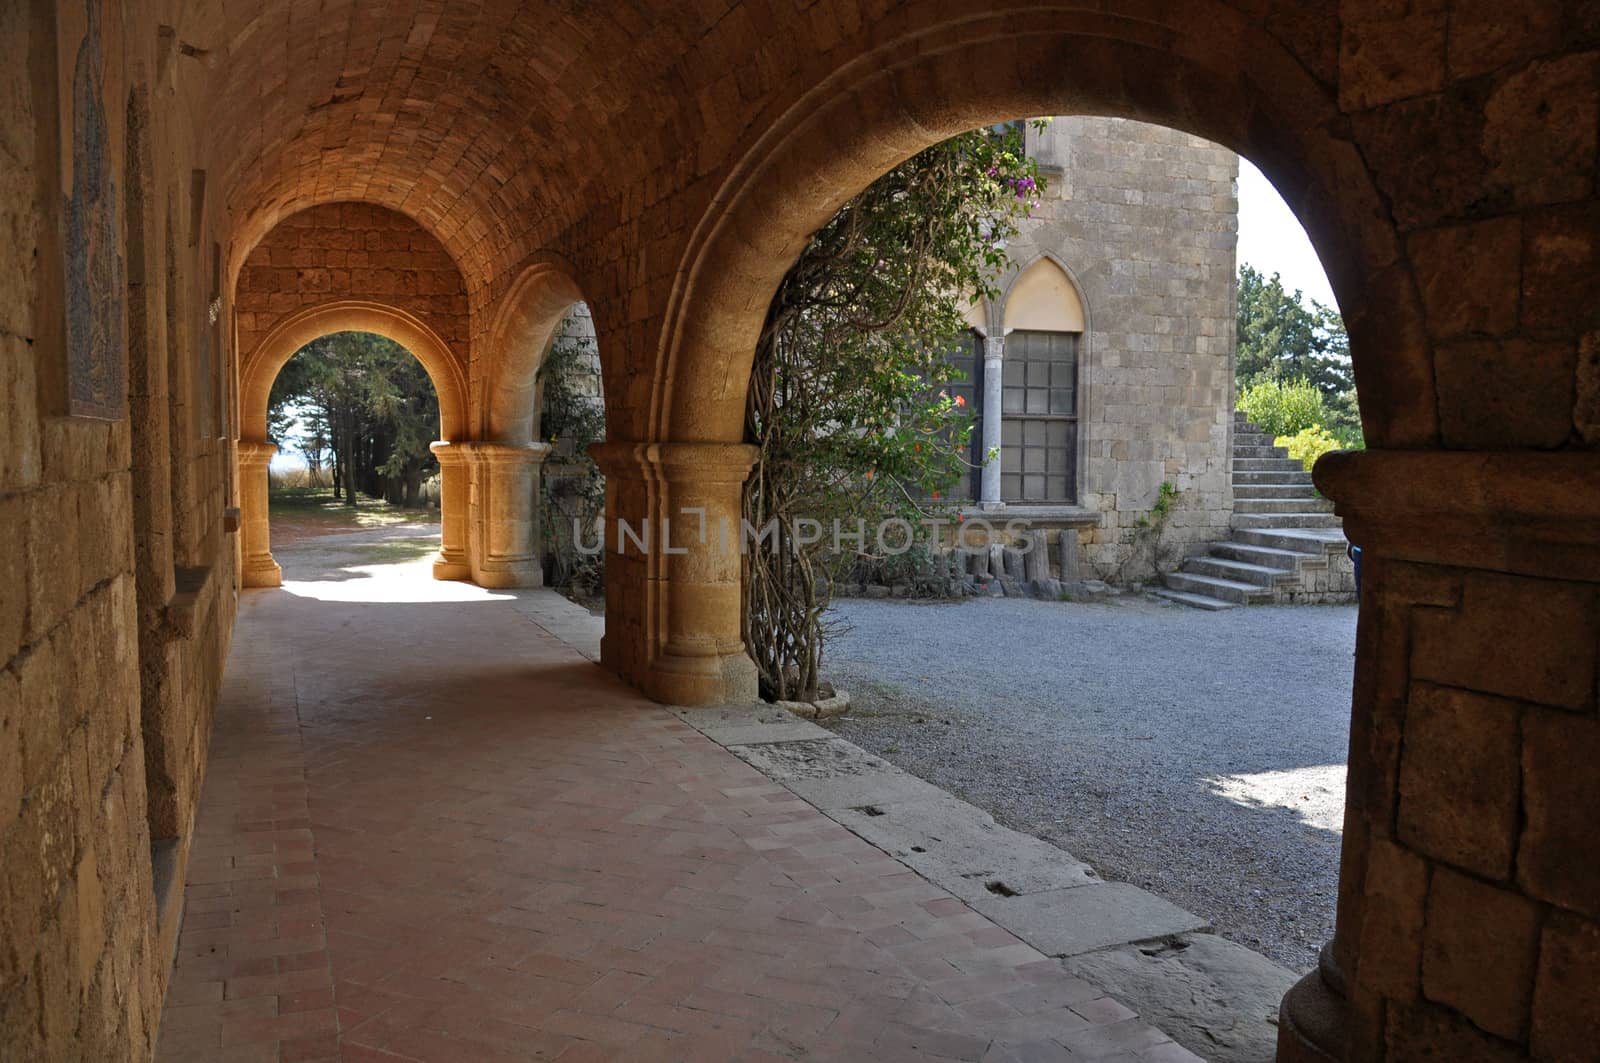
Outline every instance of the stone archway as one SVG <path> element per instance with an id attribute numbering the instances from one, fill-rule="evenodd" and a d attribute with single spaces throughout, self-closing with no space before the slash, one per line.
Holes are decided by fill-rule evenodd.
<path id="1" fill-rule="evenodd" d="M 240 369 L 240 440 L 238 446 L 243 560 L 242 582 L 245 587 L 281 586 L 281 568 L 271 556 L 267 502 L 267 468 L 278 447 L 267 438 L 267 415 L 271 387 L 284 365 L 304 344 L 338 331 L 362 331 L 384 336 L 410 351 L 423 366 L 435 388 L 440 404 L 440 441 L 433 446 L 441 464 L 441 549 L 432 569 L 436 579 L 465 579 L 470 575 L 467 551 L 466 482 L 456 469 L 454 442 L 464 438 L 467 406 L 463 373 L 448 346 L 428 325 L 406 311 L 379 303 L 348 299 L 312 307 L 283 319 L 249 354 Z"/>
<path id="2" fill-rule="evenodd" d="M 1326 458 L 1317 475 L 1366 557 L 1336 933 L 1319 965 L 1284 998 L 1279 1060 L 1410 1058 L 1435 1049 L 1453 1058 L 1482 1058 L 1536 1026 L 1541 913 L 1593 913 L 1595 875 L 1575 875 L 1562 855 L 1582 846 L 1577 819 L 1558 807 L 1576 769 L 1559 751 L 1565 737 L 1594 746 L 1593 728 L 1569 713 L 1594 707 L 1593 667 L 1574 673 L 1562 661 L 1592 662 L 1596 623 L 1593 514 L 1600 469 L 1592 453 L 1541 453 L 1572 438 L 1572 351 L 1593 320 L 1549 275 L 1560 257 L 1554 217 L 1529 222 L 1521 248 L 1547 275 L 1527 324 L 1562 336 L 1545 348 L 1525 340 L 1446 344 L 1485 331 L 1487 296 L 1451 279 L 1472 249 L 1467 225 L 1402 241 L 1396 222 L 1399 178 L 1368 163 L 1372 126 L 1359 146 L 1348 113 L 1388 99 L 1356 62 L 1342 84 L 1316 78 L 1276 39 L 1233 7 L 1207 3 L 1140 8 L 1140 21 L 1101 11 L 1029 10 L 875 29 L 877 48 L 838 68 L 764 127 L 700 216 L 674 281 L 652 366 L 652 397 L 637 439 L 606 444 L 614 517 L 659 529 L 689 506 L 738 525 L 740 487 L 753 456 L 741 442 L 745 382 L 768 301 L 803 242 L 849 197 L 890 166 L 939 139 L 998 120 L 1041 114 L 1103 114 L 1169 126 L 1225 145 L 1256 161 L 1296 212 L 1322 257 L 1346 318 L 1369 452 Z M 677 558 L 648 553 L 622 559 L 608 585 L 608 624 L 638 633 L 627 646 L 607 645 L 606 662 L 660 700 L 717 704 L 750 695 L 738 617 L 739 559 L 703 546 Z M 1494 781 L 1490 821 L 1466 825 L 1451 770 Z M 1494 407 L 1468 395 L 1467 384 L 1507 397 L 1505 419 L 1465 424 L 1465 414 Z M 1505 914 L 1515 941 L 1472 929 L 1487 911 Z M 1504 728 L 1509 697 L 1525 697 L 1523 738 Z M 1499 335 L 1517 332 L 1513 310 L 1494 322 Z M 1518 278 L 1498 278 L 1516 307 Z M 1410 136 L 1387 125 L 1388 149 Z M 1527 627 L 1507 630 L 1499 617 L 1518 616 Z M 1550 1008 L 1566 1008 L 1557 985 Z"/>
<path id="3" fill-rule="evenodd" d="M 738 490 L 753 456 L 742 445 L 745 390 L 756 340 L 773 292 L 803 243 L 849 198 L 885 170 L 932 143 L 990 122 L 1042 114 L 1115 115 L 1177 128 L 1256 158 L 1299 213 L 1327 262 L 1348 321 L 1369 440 L 1392 446 L 1431 445 L 1438 433 L 1420 301 L 1408 270 L 1394 267 L 1400 246 L 1355 144 L 1335 136 L 1338 102 L 1276 39 L 1222 3 L 1150 11 L 1138 22 L 1100 11 L 999 10 L 936 24 L 904 12 L 890 18 L 872 49 L 819 82 L 772 119 L 714 194 L 694 227 L 671 289 L 652 365 L 650 402 L 635 420 L 635 439 L 608 443 L 605 454 L 621 508 L 609 515 L 659 528 L 674 499 L 672 468 L 694 477 L 696 504 L 738 526 Z M 617 670 L 667 700 L 726 701 L 746 689 L 737 607 L 695 606 L 682 599 L 737 600 L 738 558 L 715 561 L 691 554 L 689 558 L 607 556 L 622 576 L 608 584 L 608 616 L 642 628 L 641 644 L 610 658 Z M 712 471 L 703 464 L 710 453 L 729 465 Z"/>
<path id="4" fill-rule="evenodd" d="M 488 334 L 486 383 L 480 416 L 482 438 L 509 444 L 530 444 L 538 438 L 538 374 L 562 323 L 574 305 L 584 301 L 570 264 L 552 254 L 533 256 L 498 302 Z"/>

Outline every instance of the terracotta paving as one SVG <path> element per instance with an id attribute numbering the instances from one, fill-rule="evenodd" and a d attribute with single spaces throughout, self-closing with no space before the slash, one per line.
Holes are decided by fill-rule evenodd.
<path id="1" fill-rule="evenodd" d="M 383 580 L 352 580 L 245 593 L 214 735 L 186 891 L 186 910 L 156 1058 L 163 1063 L 595 1060 L 1195 1060 L 1193 1056 L 1112 1000 L 619 683 L 511 608 L 507 596 L 436 583 L 444 600 L 317 600 L 383 598 Z"/>

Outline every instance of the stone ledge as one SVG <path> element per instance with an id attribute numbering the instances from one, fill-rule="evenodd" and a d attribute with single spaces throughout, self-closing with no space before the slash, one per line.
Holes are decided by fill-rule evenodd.
<path id="1" fill-rule="evenodd" d="M 1600 452 L 1371 450 L 1361 452 L 1335 451 L 1318 460 L 1313 473 L 1318 490 L 1335 502 L 1335 512 L 1344 519 L 1346 537 L 1374 557 L 1493 570 L 1551 578 L 1600 582 Z"/>

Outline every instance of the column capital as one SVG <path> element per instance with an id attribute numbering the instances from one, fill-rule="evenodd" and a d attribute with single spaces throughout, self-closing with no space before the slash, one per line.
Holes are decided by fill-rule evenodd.
<path id="1" fill-rule="evenodd" d="M 1005 338 L 1003 334 L 984 336 L 984 358 L 986 362 L 1003 360 Z"/>
<path id="2" fill-rule="evenodd" d="M 1316 488 L 1333 501 L 1349 540 L 1374 556 L 1555 578 L 1600 581 L 1600 452 L 1373 450 L 1330 452 L 1314 466 Z"/>
<path id="3" fill-rule="evenodd" d="M 743 484 L 759 455 L 759 448 L 749 444 L 712 442 L 635 442 L 618 440 L 594 444 L 588 450 L 605 475 L 638 480 L 661 480 L 670 484 L 697 482 Z"/>
<path id="4" fill-rule="evenodd" d="M 430 449 L 442 463 L 447 461 L 470 460 L 485 464 L 542 464 L 552 449 L 549 444 L 537 442 L 516 444 L 486 441 L 437 441 L 430 444 Z"/>
<path id="5" fill-rule="evenodd" d="M 455 465 L 466 461 L 468 455 L 462 443 L 445 440 L 429 443 L 429 449 L 442 466 Z"/>
<path id="6" fill-rule="evenodd" d="M 276 444 L 270 442 L 249 440 L 238 440 L 237 445 L 238 462 L 242 465 L 268 465 L 274 455 L 278 454 L 279 448 Z"/>

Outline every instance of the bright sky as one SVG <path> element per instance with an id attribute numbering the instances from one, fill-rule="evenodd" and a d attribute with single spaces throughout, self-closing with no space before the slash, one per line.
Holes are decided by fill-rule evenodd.
<path id="1" fill-rule="evenodd" d="M 1266 276 L 1279 272 L 1285 290 L 1301 289 L 1307 299 L 1315 299 L 1333 308 L 1337 305 L 1316 253 L 1299 222 L 1264 175 L 1248 160 L 1241 158 L 1238 185 L 1239 217 L 1238 262 L 1249 264 Z"/>

